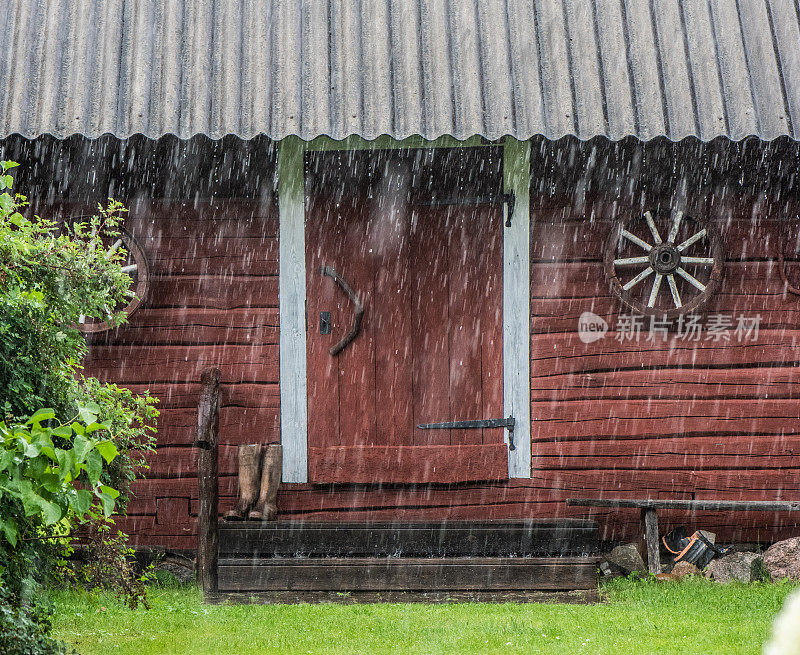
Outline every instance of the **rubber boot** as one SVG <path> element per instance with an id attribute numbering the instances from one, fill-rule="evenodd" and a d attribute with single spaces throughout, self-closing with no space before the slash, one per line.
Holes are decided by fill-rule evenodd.
<path id="1" fill-rule="evenodd" d="M 225 514 L 223 518 L 230 521 L 243 520 L 247 517 L 249 511 L 258 497 L 261 466 L 263 455 L 263 447 L 260 443 L 250 445 L 240 445 L 238 449 L 238 467 L 239 497 L 235 508 Z"/>
<path id="2" fill-rule="evenodd" d="M 263 460 L 260 490 L 259 496 L 254 509 L 250 511 L 248 518 L 252 520 L 273 521 L 277 515 L 277 494 L 282 475 L 282 445 L 267 445 L 265 449 Z"/>

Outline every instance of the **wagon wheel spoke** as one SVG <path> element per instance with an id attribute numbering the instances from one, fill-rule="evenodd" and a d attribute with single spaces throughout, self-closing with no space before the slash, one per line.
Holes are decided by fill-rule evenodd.
<path id="1" fill-rule="evenodd" d="M 109 248 L 106 253 L 105 258 L 110 259 L 113 255 L 119 248 L 119 247 L 123 245 L 123 239 L 117 239 Z"/>
<path id="2" fill-rule="evenodd" d="M 674 243 L 680 228 L 681 221 L 683 217 L 683 211 L 677 210 L 674 215 L 673 222 L 668 236 L 667 241 L 671 243 Z"/>
<path id="3" fill-rule="evenodd" d="M 667 277 L 670 290 L 673 300 L 675 308 L 680 308 L 682 305 L 680 297 L 675 280 L 674 274 L 667 275 Z"/>
<path id="4" fill-rule="evenodd" d="M 630 265 L 643 264 L 648 264 L 649 258 L 645 256 L 640 257 L 635 257 L 616 259 L 614 260 L 614 264 L 618 266 Z"/>
<path id="5" fill-rule="evenodd" d="M 662 243 L 662 240 L 660 236 L 656 226 L 651 212 L 647 211 L 644 215 L 646 222 L 655 241 L 655 244 L 658 245 Z"/>
<path id="6" fill-rule="evenodd" d="M 648 307 L 653 307 L 655 303 L 662 281 L 663 275 L 659 273 L 656 273 L 652 287 L 650 296 L 648 302 Z"/>
<path id="7" fill-rule="evenodd" d="M 677 246 L 678 251 L 681 252 L 683 251 L 698 241 L 706 237 L 707 233 L 707 229 L 703 229 L 698 232 Z"/>
<path id="8" fill-rule="evenodd" d="M 650 244 L 641 239 L 635 235 L 628 231 L 623 229 L 621 235 L 631 241 L 645 250 L 649 252 L 653 248 Z"/>
<path id="9" fill-rule="evenodd" d="M 629 290 L 647 277 L 654 272 L 653 268 L 648 266 L 648 267 L 627 283 L 626 283 L 622 289 Z"/>
<path id="10" fill-rule="evenodd" d="M 681 263 L 710 265 L 714 263 L 715 260 L 711 257 L 689 257 L 681 256 Z"/>
<path id="11" fill-rule="evenodd" d="M 685 270 L 681 267 L 679 267 L 676 272 L 690 283 L 695 287 L 702 292 L 706 290 L 706 286 Z"/>

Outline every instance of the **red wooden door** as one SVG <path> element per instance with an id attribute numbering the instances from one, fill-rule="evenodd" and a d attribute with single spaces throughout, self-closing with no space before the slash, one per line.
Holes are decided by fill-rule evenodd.
<path id="1" fill-rule="evenodd" d="M 391 189 L 391 181 L 377 191 L 373 187 L 354 184 L 334 195 L 310 183 L 307 189 L 306 232 L 309 480 L 316 482 L 388 482 L 395 483 L 450 482 L 507 478 L 507 452 L 502 428 L 466 429 L 419 429 L 419 424 L 502 417 L 502 210 L 497 204 L 431 206 L 410 199 L 406 188 Z M 354 291 L 365 308 L 358 336 L 338 354 L 331 356 L 330 350 L 350 329 L 355 318 L 355 305 L 334 279 L 321 273 L 322 267 L 333 268 Z M 330 332 L 326 333 L 322 312 L 330 312 Z"/>

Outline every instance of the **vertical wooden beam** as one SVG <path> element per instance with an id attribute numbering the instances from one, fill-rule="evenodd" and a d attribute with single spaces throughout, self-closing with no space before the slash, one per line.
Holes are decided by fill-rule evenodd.
<path id="1" fill-rule="evenodd" d="M 280 142 L 278 152 L 279 248 L 280 377 L 281 427 L 281 443 L 283 447 L 283 482 L 296 483 L 308 482 L 307 441 L 306 328 L 305 324 L 306 302 L 304 183 L 304 141 L 291 135 Z"/>
<path id="2" fill-rule="evenodd" d="M 204 370 L 201 379 L 201 390 L 198 405 L 198 425 L 195 444 L 199 449 L 198 464 L 198 491 L 199 495 L 198 526 L 197 579 L 204 593 L 216 593 L 218 586 L 218 465 L 219 441 L 219 400 L 221 371 L 215 367 Z"/>
<path id="3" fill-rule="evenodd" d="M 650 508 L 644 508 L 641 513 L 644 539 L 647 553 L 648 569 L 651 574 L 657 574 L 661 573 L 659 540 L 659 531 L 657 514 L 657 510 Z"/>
<path id="4" fill-rule="evenodd" d="M 509 478 L 531 478 L 530 355 L 530 213 L 529 207 L 530 189 L 530 143 L 507 137 L 504 142 L 503 165 L 504 187 L 506 193 L 513 193 L 515 197 L 514 207 L 509 226 L 503 228 L 504 239 L 503 262 L 503 326 L 504 412 L 506 416 L 513 415 L 516 421 L 514 432 L 515 450 L 509 450 Z M 510 206 L 506 204 L 504 225 Z"/>

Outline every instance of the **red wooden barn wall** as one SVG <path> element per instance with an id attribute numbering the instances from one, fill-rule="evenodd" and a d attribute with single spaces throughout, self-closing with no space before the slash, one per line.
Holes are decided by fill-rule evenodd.
<path id="1" fill-rule="evenodd" d="M 138 544 L 161 544 L 175 548 L 195 547 L 197 501 L 196 454 L 192 445 L 196 428 L 200 372 L 208 366 L 219 366 L 223 374 L 220 437 L 220 487 L 226 501 L 235 492 L 236 444 L 258 442 L 279 443 L 277 223 L 277 210 L 271 198 L 266 201 L 162 202 L 134 204 L 125 225 L 136 236 L 150 262 L 152 281 L 148 301 L 123 328 L 91 339 L 90 355 L 85 363 L 87 374 L 159 397 L 158 451 L 150 457 L 147 478 L 134 483 L 135 498 L 130 504 L 127 517 L 117 522 Z"/>
<path id="2" fill-rule="evenodd" d="M 799 207 L 765 203 L 762 198 L 736 196 L 710 209 L 723 240 L 727 258 L 724 283 L 703 315 L 762 317 L 757 340 L 702 340 L 695 343 L 669 337 L 667 341 L 620 342 L 614 329 L 620 313 L 631 313 L 610 295 L 603 273 L 602 248 L 615 208 L 603 201 L 576 208 L 567 200 L 539 200 L 533 234 L 532 291 L 532 444 L 534 480 L 554 500 L 570 497 L 639 497 L 766 500 L 799 498 L 800 490 L 800 405 L 797 400 L 800 297 L 786 294 L 778 272 L 775 249 L 782 240 L 777 218 L 786 210 L 796 213 Z M 748 513 L 733 516 L 704 513 L 693 516 L 678 512 L 663 519 L 710 529 L 729 539 L 763 541 L 800 533 L 799 519 L 791 514 Z M 580 313 L 589 310 L 605 318 L 612 331 L 593 344 L 581 343 L 576 328 Z M 631 536 L 635 526 L 636 512 L 594 511 L 609 537 Z"/>
<path id="3" fill-rule="evenodd" d="M 776 192 L 729 189 L 737 173 L 723 170 L 721 186 L 694 189 L 696 199 L 709 198 L 727 251 L 726 279 L 709 312 L 761 313 L 763 321 L 757 343 L 703 343 L 690 353 L 679 348 L 621 345 L 611 335 L 589 347 L 577 340 L 577 316 L 590 309 L 613 323 L 623 309 L 610 295 L 601 270 L 602 246 L 617 206 L 632 202 L 640 180 L 627 164 L 620 169 L 633 181 L 621 195 L 619 181 L 601 179 L 599 165 L 593 187 L 582 167 L 598 146 L 573 142 L 573 157 L 554 163 L 554 167 L 575 172 L 568 184 L 544 182 L 534 164 L 531 298 L 533 473 L 531 480 L 446 486 L 391 487 L 294 485 L 279 494 L 281 517 L 320 520 L 482 518 L 585 516 L 588 510 L 566 507 L 562 501 L 569 496 L 628 496 L 766 499 L 799 497 L 800 487 L 796 352 L 800 298 L 785 294 L 774 262 L 778 220 L 791 210 Z M 129 221 L 150 259 L 154 275 L 150 298 L 128 326 L 93 342 L 86 372 L 140 390 L 147 388 L 162 399 L 158 454 L 152 457 L 147 480 L 137 482 L 128 517 L 119 523 L 139 543 L 193 549 L 196 518 L 196 469 L 192 448 L 199 374 L 204 366 L 219 365 L 223 371 L 221 491 L 223 511 L 234 502 L 236 443 L 279 440 L 277 248 L 277 210 L 274 202 L 229 201 L 214 203 L 149 203 L 134 208 Z M 768 540 L 799 533 L 798 519 L 789 514 L 737 514 L 665 515 L 665 520 L 716 530 L 725 539 Z M 634 512 L 594 511 L 606 539 L 626 539 L 636 533 L 638 518 Z M 639 158 L 640 170 L 655 165 Z"/>
<path id="4" fill-rule="evenodd" d="M 582 311 L 593 311 L 615 326 L 617 314 L 627 311 L 610 294 L 602 270 L 602 250 L 615 210 L 605 199 L 577 206 L 572 198 L 531 198 L 537 216 L 532 229 L 531 331 L 533 478 L 506 483 L 394 489 L 324 489 L 307 486 L 281 494 L 281 509 L 285 516 L 325 519 L 503 518 L 585 516 L 590 510 L 566 507 L 564 500 L 570 497 L 638 497 L 751 499 L 796 499 L 800 493 L 800 406 L 797 402 L 800 297 L 785 294 L 774 257 L 779 235 L 777 217 L 788 208 L 739 197 L 713 210 L 727 252 L 726 279 L 706 313 L 760 315 L 762 319 L 757 342 L 702 342 L 682 347 L 673 344 L 620 344 L 612 331 L 601 341 L 586 346 L 578 339 L 577 322 Z M 664 525 L 686 524 L 716 531 L 720 538 L 741 541 L 767 541 L 800 533 L 799 518 L 789 513 L 751 513 L 732 515 L 706 512 L 663 514 Z M 639 529 L 637 512 L 592 510 L 605 539 L 632 539 Z"/>

